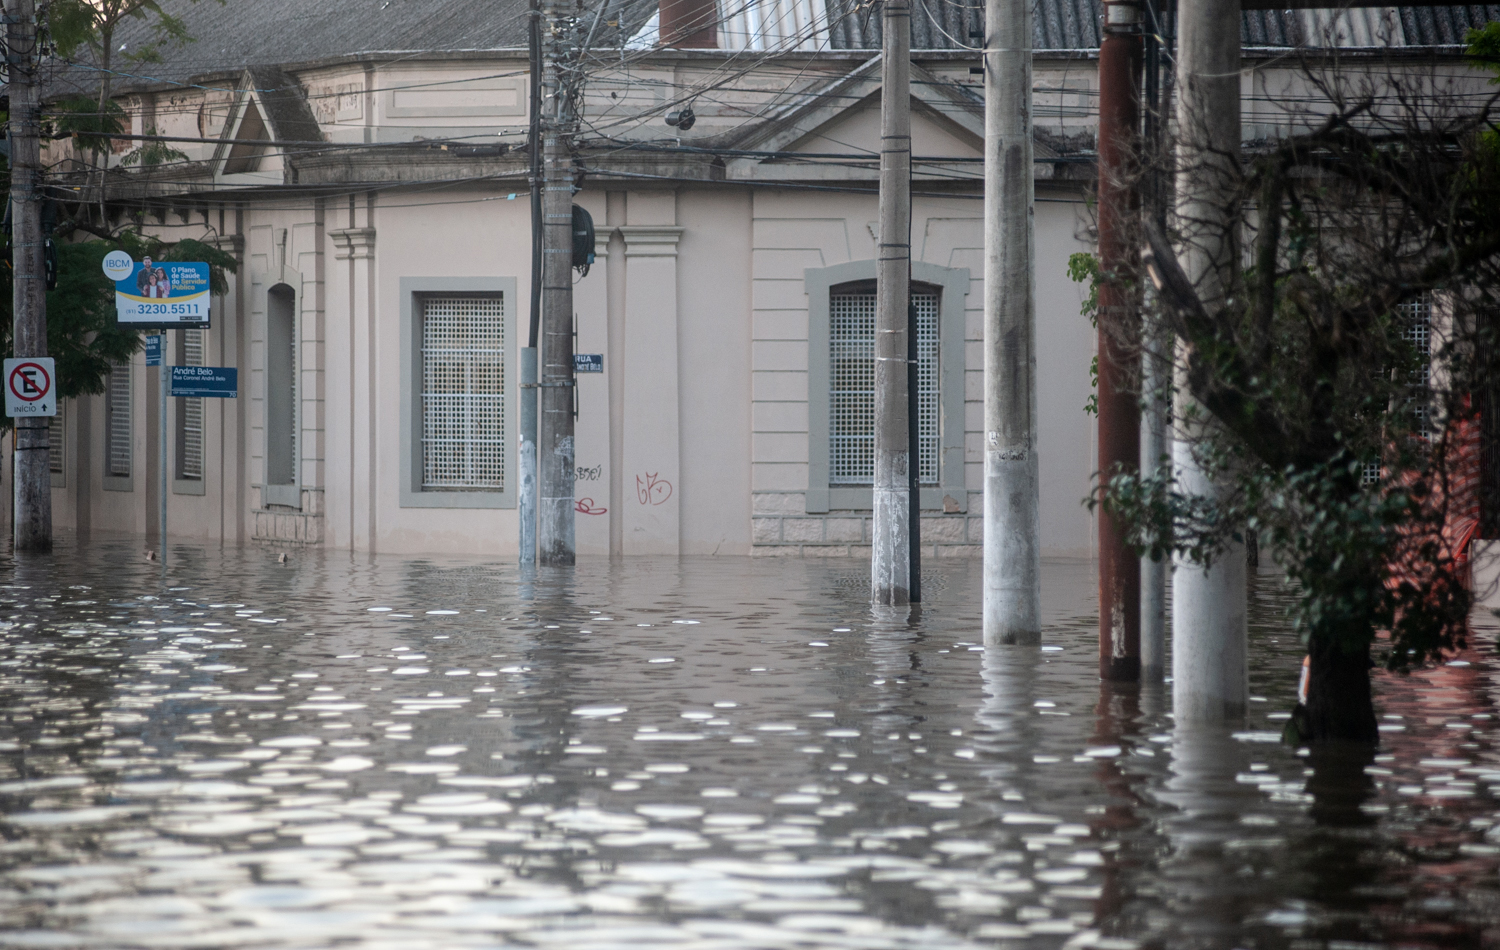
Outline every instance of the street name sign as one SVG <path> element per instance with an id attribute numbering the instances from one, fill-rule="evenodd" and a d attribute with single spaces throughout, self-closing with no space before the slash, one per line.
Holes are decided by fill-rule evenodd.
<path id="1" fill-rule="evenodd" d="M 145 366 L 161 366 L 164 347 L 165 334 L 150 335 L 145 338 Z"/>
<path id="2" fill-rule="evenodd" d="M 170 396 L 177 397 L 237 398 L 237 368 L 224 367 L 172 366 L 171 370 Z"/>
<path id="3" fill-rule="evenodd" d="M 604 369 L 604 359 L 602 354 L 574 354 L 575 373 L 602 373 Z"/>
<path id="4" fill-rule="evenodd" d="M 7 417 L 53 416 L 57 415 L 57 401 L 55 397 L 55 366 L 53 358 L 35 357 L 31 358 L 14 358 L 4 360 L 3 372 L 5 381 L 5 409 Z"/>

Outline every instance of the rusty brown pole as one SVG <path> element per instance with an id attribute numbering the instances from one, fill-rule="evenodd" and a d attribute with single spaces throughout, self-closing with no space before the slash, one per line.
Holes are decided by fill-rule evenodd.
<path id="1" fill-rule="evenodd" d="M 1100 491 L 1114 475 L 1139 472 L 1140 407 L 1132 386 L 1132 368 L 1139 363 L 1139 259 L 1134 238 L 1139 204 L 1134 184 L 1134 167 L 1139 148 L 1140 85 L 1142 65 L 1141 10 L 1134 2 L 1107 2 L 1105 28 L 1099 56 L 1098 188 L 1098 244 L 1101 278 L 1098 294 L 1098 432 Z M 1099 510 L 1099 674 L 1105 681 L 1134 681 L 1140 678 L 1140 557 L 1126 543 L 1124 525 L 1102 506 Z"/>

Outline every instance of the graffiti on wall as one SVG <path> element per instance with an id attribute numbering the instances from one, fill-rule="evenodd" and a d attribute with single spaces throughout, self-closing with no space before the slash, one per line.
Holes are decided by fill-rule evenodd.
<path id="1" fill-rule="evenodd" d="M 649 473 L 636 476 L 637 486 L 637 494 L 640 504 L 658 506 L 666 502 L 671 496 L 673 492 L 673 486 L 668 480 L 659 478 L 657 473 Z"/>

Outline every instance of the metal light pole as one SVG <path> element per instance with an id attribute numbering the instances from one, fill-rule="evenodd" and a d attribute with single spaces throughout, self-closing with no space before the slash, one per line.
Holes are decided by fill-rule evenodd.
<path id="1" fill-rule="evenodd" d="M 1107 2 L 1099 57 L 1098 192 L 1097 219 L 1101 280 L 1098 291 L 1098 463 L 1101 494 L 1116 474 L 1134 475 L 1139 469 L 1140 439 L 1140 407 L 1131 387 L 1132 361 L 1138 361 L 1140 336 L 1138 231 L 1135 220 L 1139 207 L 1134 182 L 1139 145 L 1141 48 L 1141 10 L 1134 0 Z M 1099 546 L 1099 671 L 1105 681 L 1134 681 L 1140 676 L 1140 559 L 1125 541 L 1125 524 L 1101 505 L 1098 516 Z"/>
<path id="2" fill-rule="evenodd" d="M 532 0 L 529 27 L 530 74 L 529 97 L 529 174 L 531 231 L 532 245 L 528 344 L 520 350 L 520 397 L 519 401 L 520 435 L 517 503 L 519 523 L 519 562 L 523 565 L 534 565 L 537 557 L 537 481 L 538 395 L 537 348 L 540 325 L 543 273 L 543 219 L 541 151 L 541 11 L 537 0 Z"/>
<path id="3" fill-rule="evenodd" d="M 1034 195 L 1031 102 L 1033 34 L 1031 0 L 986 0 L 985 69 L 984 460 L 983 629 L 985 643 L 1035 643 L 1040 641 L 1040 564 L 1038 471 L 1036 432 L 1033 268 L 1033 221 Z"/>
<path id="4" fill-rule="evenodd" d="M 36 74 L 38 27 L 33 0 L 6 0 L 9 91 L 10 105 L 8 136 L 10 144 L 12 217 L 13 351 L 15 358 L 47 356 L 47 334 L 44 245 L 41 223 L 40 167 L 40 91 Z M 14 456 L 14 544 L 17 551 L 46 552 L 52 549 L 51 481 L 49 451 L 49 419 L 44 416 L 15 418 L 16 434 Z"/>
<path id="5" fill-rule="evenodd" d="M 883 39 L 879 203 L 880 228 L 877 267 L 874 392 L 875 429 L 873 486 L 872 603 L 883 605 L 902 605 L 910 602 L 910 466 L 917 462 L 910 454 L 909 426 L 916 423 L 908 414 L 907 329 L 909 312 L 911 199 L 910 194 L 911 143 L 910 134 L 910 8 L 907 0 L 885 0 L 882 10 Z"/>
<path id="6" fill-rule="evenodd" d="M 575 563 L 574 487 L 575 465 L 573 402 L 574 370 L 573 360 L 572 221 L 573 170 L 570 139 L 574 125 L 571 81 L 563 66 L 564 43 L 573 43 L 574 17 L 562 0 L 546 0 L 543 10 L 545 24 L 542 90 L 544 97 L 542 318 L 539 447 L 540 500 L 538 526 L 538 561 L 544 565 L 570 565 Z"/>

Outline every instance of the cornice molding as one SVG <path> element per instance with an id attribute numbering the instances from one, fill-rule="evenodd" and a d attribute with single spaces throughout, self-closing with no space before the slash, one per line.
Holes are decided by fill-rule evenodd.
<path id="1" fill-rule="evenodd" d="M 625 241 L 625 257 L 676 257 L 678 244 L 685 229 L 681 226 L 659 225 L 625 225 L 615 229 Z"/>

